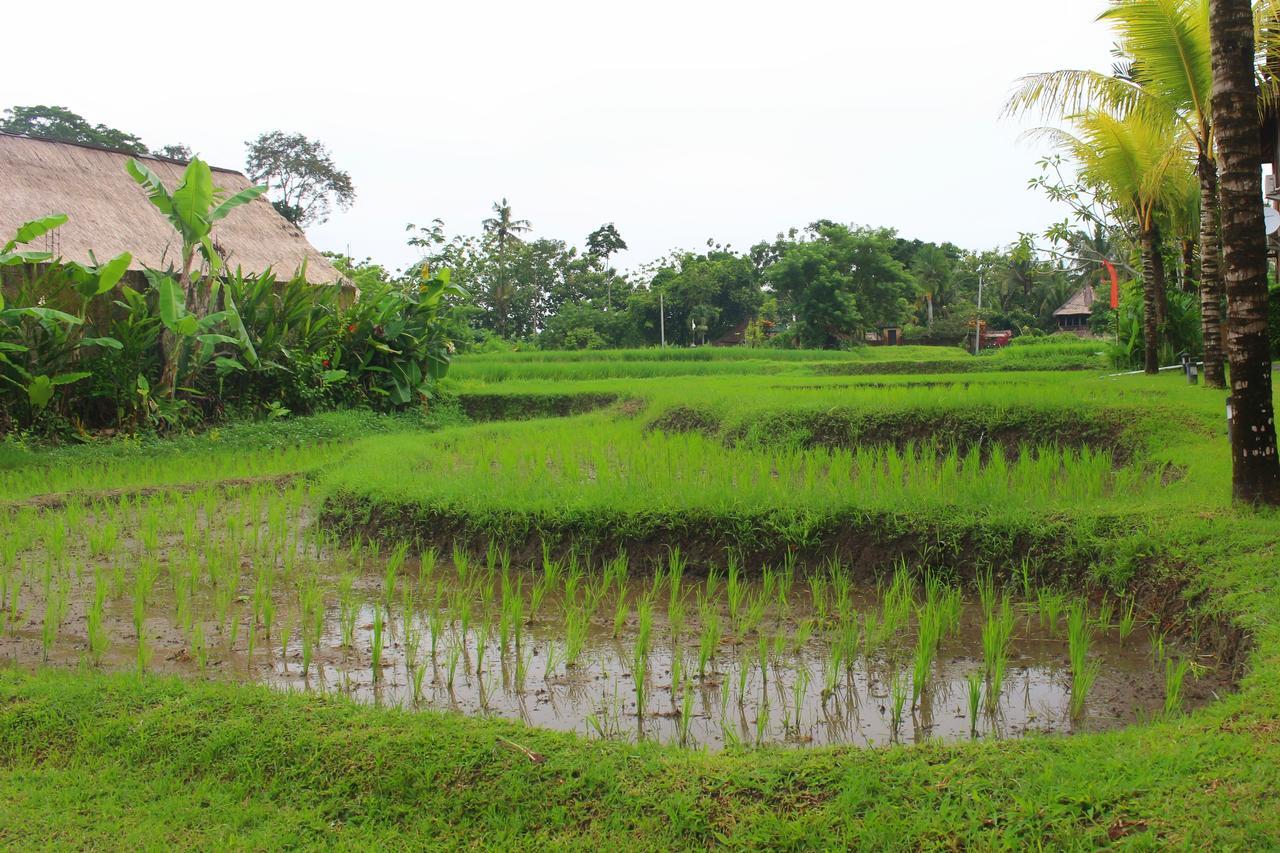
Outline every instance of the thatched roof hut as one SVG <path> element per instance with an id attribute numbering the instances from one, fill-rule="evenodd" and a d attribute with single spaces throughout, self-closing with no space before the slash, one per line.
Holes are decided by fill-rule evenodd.
<path id="1" fill-rule="evenodd" d="M 1075 293 L 1059 308 L 1054 313 L 1060 331 L 1070 331 L 1079 334 L 1087 334 L 1089 321 L 1092 313 L 1092 306 L 1096 300 L 1095 289 L 1090 285 L 1086 285 Z"/>
<path id="2" fill-rule="evenodd" d="M 124 170 L 130 155 L 93 146 L 0 133 L 0 242 L 10 237 L 25 220 L 62 212 L 70 221 L 30 246 L 31 250 L 48 251 L 67 260 L 88 262 L 91 250 L 101 261 L 127 251 L 133 254 L 133 269 L 179 267 L 181 244 L 167 220 L 152 206 L 142 190 Z M 340 272 L 310 244 L 300 229 L 282 217 L 266 199 L 259 198 L 233 212 L 213 228 L 213 239 L 229 269 L 241 268 L 246 274 L 259 274 L 270 268 L 285 278 L 306 264 L 306 278 L 313 283 L 345 283 Z M 179 183 L 186 164 L 165 158 L 141 158 L 171 189 Z M 215 185 L 232 194 L 251 185 L 241 172 L 214 168 Z"/>

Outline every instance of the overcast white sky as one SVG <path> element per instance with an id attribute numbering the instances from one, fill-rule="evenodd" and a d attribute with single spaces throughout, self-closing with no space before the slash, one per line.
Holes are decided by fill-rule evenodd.
<path id="1" fill-rule="evenodd" d="M 417 258 L 405 242 L 404 224 L 442 218 L 450 232 L 476 233 L 492 202 L 505 195 L 539 235 L 578 243 L 601 222 L 614 221 L 631 248 L 614 265 L 637 266 L 675 247 L 696 248 L 712 236 L 741 248 L 817 218 L 896 228 L 905 236 L 988 249 L 1061 218 L 1064 212 L 1025 188 L 1042 147 L 1018 139 L 1024 126 L 998 117 L 1014 78 L 1026 72 L 1066 67 L 1109 68 L 1109 33 L 1095 19 L 1103 0 L 871 0 L 760 2 L 542 0 L 538 2 L 323 2 L 111 3 L 98 0 L 10 10 L 5 24 L 31 36 L 7 38 L 0 105 L 52 103 L 141 136 L 151 146 L 183 141 L 215 165 L 243 169 L 244 141 L 270 129 L 301 132 L 326 143 L 358 187 L 355 207 L 308 231 L 315 245 L 401 266 Z"/>

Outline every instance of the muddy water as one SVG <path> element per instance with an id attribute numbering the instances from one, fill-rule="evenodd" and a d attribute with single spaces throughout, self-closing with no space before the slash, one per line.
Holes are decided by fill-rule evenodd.
<path id="1" fill-rule="evenodd" d="M 970 675 L 983 671 L 983 610 L 966 602 L 954 629 L 943 638 L 917 698 L 910 686 L 917 631 L 912 618 L 891 635 L 869 640 L 884 603 L 881 591 L 855 588 L 837 620 L 797 577 L 784 606 L 772 592 L 758 625 L 734 637 L 722 579 L 711 595 L 701 579 L 681 583 L 687 615 L 675 641 L 666 614 L 670 585 L 654 590 L 649 575 L 599 589 L 576 661 L 568 666 L 564 580 L 550 586 L 535 614 L 500 638 L 501 568 L 472 563 L 469 584 L 459 585 L 455 568 L 443 560 L 428 574 L 411 558 L 397 574 L 398 589 L 388 606 L 383 591 L 386 557 L 352 555 L 307 539 L 308 515 L 293 502 L 290 537 L 270 546 L 266 521 L 205 523 L 206 511 L 193 505 L 198 523 L 178 522 L 147 546 L 126 536 L 101 558 L 73 538 L 54 566 L 38 535 L 32 535 L 8 573 L 0 662 L 75 667 L 90 660 L 87 619 L 98 581 L 112 588 L 103 606 L 103 629 L 109 643 L 97 664 L 112 671 L 138 668 L 132 577 L 146 558 L 160 567 L 143 619 L 147 670 L 190 677 L 253 681 L 284 689 L 339 693 L 364 702 L 499 716 L 597 737 L 644 739 L 719 747 L 729 744 L 879 744 L 1106 730 L 1157 716 L 1165 707 L 1165 657 L 1186 657 L 1195 661 L 1183 687 L 1183 708 L 1195 708 L 1229 687 L 1210 658 L 1158 644 L 1154 630 L 1141 624 L 1121 643 L 1115 615 L 1095 627 L 1088 657 L 1100 667 L 1080 714 L 1071 713 L 1072 681 L 1065 613 L 1050 627 L 1032 604 L 1014 604 L 1015 620 L 1007 671 L 998 697 L 986 680 L 976 719 L 970 715 Z M 222 619 L 212 583 L 198 569 L 188 618 L 179 607 L 175 575 L 209 562 L 236 537 L 236 589 L 222 594 Z M 302 577 L 314 581 L 323 594 L 323 622 L 305 674 L 299 603 Z M 253 627 L 255 575 L 274 575 L 274 631 Z M 706 597 L 724 633 L 699 672 L 700 599 Z M 653 617 L 643 677 L 637 678 L 638 601 L 652 600 Z M 66 604 L 55 638 L 45 647 L 46 590 L 61 590 Z M 531 593 L 543 571 L 511 568 L 508 575 L 529 614 Z M 831 651 L 844 628 L 860 632 L 856 655 L 833 666 Z M 571 599 L 582 603 L 600 572 L 595 567 L 584 575 Z M 351 645 L 343 646 L 342 610 L 354 613 Z M 380 612 L 383 649 L 375 672 L 372 649 Z M 420 590 L 406 621 L 404 586 Z M 751 601 L 759 585 L 744 582 L 744 600 Z M 341 573 L 353 579 L 348 592 L 341 592 Z M 902 696 L 900 718 L 895 715 L 895 693 Z M 51 521 L 37 518 L 50 538 Z M 91 513 L 75 526 L 95 523 Z"/>

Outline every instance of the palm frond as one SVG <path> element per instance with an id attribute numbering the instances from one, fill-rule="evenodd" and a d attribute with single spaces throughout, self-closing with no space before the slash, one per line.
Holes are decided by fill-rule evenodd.
<path id="1" fill-rule="evenodd" d="M 1026 75 L 1018 80 L 1001 113 L 1008 117 L 1038 112 L 1045 118 L 1057 118 L 1081 113 L 1090 109 L 1104 109 L 1122 114 L 1132 111 L 1147 97 L 1140 87 L 1123 79 L 1092 70 L 1068 69 Z"/>

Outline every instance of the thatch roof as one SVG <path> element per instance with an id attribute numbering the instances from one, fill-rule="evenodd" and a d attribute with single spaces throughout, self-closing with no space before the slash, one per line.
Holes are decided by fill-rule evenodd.
<path id="1" fill-rule="evenodd" d="M 68 222 L 30 246 L 31 250 L 50 251 L 67 260 L 88 262 L 91 249 L 100 261 L 127 251 L 133 254 L 133 269 L 179 267 L 181 244 L 172 228 L 124 169 L 130 155 L 98 147 L 22 136 L 0 132 L 0 242 L 9 238 L 24 221 L 56 213 L 67 214 Z M 342 274 L 308 242 L 301 230 L 283 218 L 265 198 L 259 198 L 235 211 L 213 228 L 213 239 L 229 269 L 241 268 L 245 273 L 260 274 L 269 267 L 286 277 L 306 263 L 307 279 L 315 284 L 343 282 Z M 141 157 L 171 190 L 180 182 L 185 165 L 173 159 Z M 215 185 L 232 194 L 251 185 L 241 172 L 214 168 Z"/>
<path id="2" fill-rule="evenodd" d="M 1091 307 L 1095 300 L 1095 292 L 1092 286 L 1086 285 L 1074 294 L 1058 309 L 1054 312 L 1054 316 L 1091 315 L 1092 311 Z"/>

